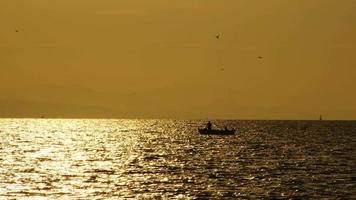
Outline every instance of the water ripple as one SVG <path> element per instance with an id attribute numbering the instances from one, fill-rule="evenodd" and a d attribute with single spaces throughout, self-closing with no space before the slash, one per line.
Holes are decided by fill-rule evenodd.
<path id="1" fill-rule="evenodd" d="M 204 121 L 174 120 L 65 120 L 43 119 L 0 119 L 0 126 L 0 198 L 16 199 L 20 198 L 51 199 L 120 199 L 124 198 L 147 199 L 291 199 L 319 198 L 334 199 L 351 199 L 355 197 L 356 191 L 355 187 L 356 123 L 351 121 L 328 122 L 296 121 L 217 121 L 217 127 L 236 127 L 239 133 L 234 136 L 200 136 L 196 130 Z"/>

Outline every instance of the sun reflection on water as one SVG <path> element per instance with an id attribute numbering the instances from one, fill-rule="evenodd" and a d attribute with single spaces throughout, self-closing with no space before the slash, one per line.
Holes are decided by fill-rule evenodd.
<path id="1" fill-rule="evenodd" d="M 239 134 L 235 136 L 219 137 L 198 135 L 196 129 L 203 121 L 145 120 L 114 120 L 38 119 L 2 119 L 0 123 L 0 135 L 2 140 L 0 146 L 0 198 L 47 199 L 91 199 L 96 198 L 111 199 L 133 198 L 144 199 L 186 199 L 207 198 L 212 199 L 231 198 L 282 198 L 293 197 L 304 198 L 309 196 L 316 197 L 349 197 L 352 193 L 352 179 L 350 175 L 354 165 L 355 141 L 350 131 L 355 131 L 355 124 L 291 124 L 278 124 L 259 122 L 242 122 L 220 121 L 218 125 L 222 127 L 230 125 L 239 127 Z M 324 184 L 334 184 L 332 191 Z M 337 135 L 330 133 L 340 130 Z M 329 139 L 323 135 L 329 133 Z M 305 126 L 309 127 L 306 131 Z"/>

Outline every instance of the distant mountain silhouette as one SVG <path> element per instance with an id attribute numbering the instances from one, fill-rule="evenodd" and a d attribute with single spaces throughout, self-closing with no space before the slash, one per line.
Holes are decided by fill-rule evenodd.
<path id="1" fill-rule="evenodd" d="M 31 117 L 38 118 L 43 116 L 47 118 L 106 118 L 111 117 L 115 118 L 118 117 L 120 112 L 112 109 L 103 107 L 95 106 L 85 106 L 73 104 L 67 104 L 55 102 L 37 101 L 32 101 L 9 99 L 0 99 L 0 117 Z"/>
<path id="2" fill-rule="evenodd" d="M 252 94 L 256 96 L 247 95 L 241 91 L 221 88 L 213 88 L 206 86 L 194 86 L 189 85 L 183 85 L 163 87 L 149 90 L 105 91 L 98 91 L 81 86 L 69 85 L 46 85 L 23 88 L 16 88 L 0 89 L 0 117 L 39 117 L 44 116 L 47 118 L 53 117 L 70 118 L 204 118 L 211 117 L 215 118 L 270 119 L 292 119 L 310 119 L 315 119 L 315 110 L 322 110 L 315 104 L 310 104 L 313 106 L 302 108 L 295 106 L 274 104 L 274 99 L 265 98 L 261 105 L 257 100 L 260 96 L 267 96 L 267 94 Z M 352 117 L 355 109 L 345 109 L 340 116 L 336 117 L 343 118 Z M 325 114 L 336 111 L 322 109 Z"/>

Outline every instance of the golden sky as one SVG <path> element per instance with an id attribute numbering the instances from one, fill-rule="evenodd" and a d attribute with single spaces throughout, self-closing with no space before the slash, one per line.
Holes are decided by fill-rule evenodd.
<path id="1" fill-rule="evenodd" d="M 32 117 L 43 115 L 51 117 L 76 117 L 203 118 L 273 119 L 316 119 L 322 113 L 326 119 L 356 119 L 356 0 L 348 0 L 168 0 L 0 0 L 0 116 L 5 117 L 23 116 Z M 215 38 L 215 34 L 221 34 L 220 39 Z"/>

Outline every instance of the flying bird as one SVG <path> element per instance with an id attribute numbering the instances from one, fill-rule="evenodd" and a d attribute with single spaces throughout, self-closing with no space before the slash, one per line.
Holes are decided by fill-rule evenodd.
<path id="1" fill-rule="evenodd" d="M 259 60 L 260 59 L 264 58 L 262 56 L 258 56 Z"/>
<path id="2" fill-rule="evenodd" d="M 217 34 L 214 36 L 218 39 L 220 39 L 221 35 L 222 34 Z"/>

